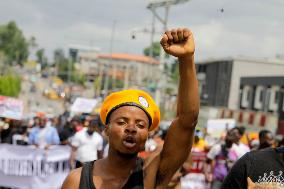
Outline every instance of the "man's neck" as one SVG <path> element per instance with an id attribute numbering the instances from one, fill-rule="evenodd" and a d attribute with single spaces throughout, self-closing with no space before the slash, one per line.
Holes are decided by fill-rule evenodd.
<path id="1" fill-rule="evenodd" d="M 113 174 L 117 174 L 128 175 L 132 172 L 131 171 L 135 169 L 136 165 L 137 156 L 135 156 L 132 158 L 128 158 L 120 156 L 116 154 L 109 153 L 107 158 L 105 159 L 105 163 L 104 163 L 107 169 L 107 170 L 111 170 Z"/>

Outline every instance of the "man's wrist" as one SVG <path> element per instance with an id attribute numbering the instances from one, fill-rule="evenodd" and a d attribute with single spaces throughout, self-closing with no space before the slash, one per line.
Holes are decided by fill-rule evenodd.
<path id="1" fill-rule="evenodd" d="M 192 54 L 187 54 L 183 56 L 179 57 L 178 58 L 179 61 L 182 62 L 193 62 L 194 58 L 194 53 L 190 53 Z"/>

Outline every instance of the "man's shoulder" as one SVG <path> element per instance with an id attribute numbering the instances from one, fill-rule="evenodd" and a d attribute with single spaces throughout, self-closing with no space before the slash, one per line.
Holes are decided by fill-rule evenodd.
<path id="1" fill-rule="evenodd" d="M 257 150 L 249 152 L 251 155 L 252 156 L 257 156 L 255 157 L 270 155 L 276 153 L 276 148 L 264 148 L 266 149 L 258 150 Z"/>
<path id="2" fill-rule="evenodd" d="M 257 150 L 251 151 L 245 154 L 241 159 L 247 163 L 247 161 L 251 162 L 251 164 L 257 166 L 261 164 L 267 165 L 266 164 L 267 162 L 271 162 L 275 161 L 275 157 L 277 156 L 276 149 L 274 148 L 268 148 L 261 150 Z"/>
<path id="3" fill-rule="evenodd" d="M 33 134 L 39 131 L 39 128 L 37 127 L 33 127 L 30 132 L 30 133 L 34 133 Z"/>
<path id="4" fill-rule="evenodd" d="M 249 150 L 248 151 L 250 150 L 249 146 L 243 143 L 240 143 L 240 147 L 245 150 Z"/>
<path id="5" fill-rule="evenodd" d="M 94 132 L 94 135 L 93 136 L 101 140 L 103 140 L 103 138 L 98 132 Z"/>
<path id="6" fill-rule="evenodd" d="M 77 132 L 76 132 L 74 136 L 77 137 L 84 137 L 87 135 L 85 135 L 87 130 L 85 129 L 87 128 L 83 128 L 83 129 Z"/>
<path id="7" fill-rule="evenodd" d="M 218 143 L 214 144 L 211 148 L 209 152 L 211 151 L 212 152 L 216 152 L 221 151 L 221 149 L 222 143 Z"/>
<path id="8" fill-rule="evenodd" d="M 68 175 L 65 180 L 62 186 L 62 189 L 69 188 L 74 188 L 79 189 L 80 180 L 82 169 L 83 168 L 79 168 L 72 170 Z"/>
<path id="9" fill-rule="evenodd" d="M 57 133 L 57 129 L 53 126 L 46 126 L 48 130 L 52 131 L 52 132 L 56 131 Z"/>

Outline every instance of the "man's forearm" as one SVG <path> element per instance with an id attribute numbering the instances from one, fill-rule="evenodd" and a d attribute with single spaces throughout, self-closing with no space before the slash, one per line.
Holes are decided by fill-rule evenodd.
<path id="1" fill-rule="evenodd" d="M 75 167 L 75 159 L 77 148 L 73 147 L 72 146 L 72 150 L 70 155 L 70 159 L 69 162 L 70 160 L 70 165 L 73 170 Z"/>
<path id="2" fill-rule="evenodd" d="M 199 102 L 198 85 L 194 61 L 194 54 L 190 55 L 188 55 L 184 57 L 180 57 L 179 60 L 180 82 L 179 80 L 178 102 L 177 105 L 177 115 L 180 116 L 185 116 L 189 118 L 190 117 L 197 120 L 199 109 Z"/>

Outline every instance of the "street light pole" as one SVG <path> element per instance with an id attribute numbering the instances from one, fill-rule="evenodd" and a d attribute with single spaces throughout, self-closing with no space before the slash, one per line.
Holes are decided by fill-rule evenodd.
<path id="1" fill-rule="evenodd" d="M 150 2 L 147 7 L 152 13 L 154 17 L 158 19 L 163 25 L 163 30 L 166 31 L 167 29 L 168 18 L 169 14 L 170 6 L 173 5 L 184 3 L 190 0 L 154 0 Z M 162 94 L 164 93 L 165 84 L 167 79 L 166 77 L 165 70 L 165 53 L 161 48 L 160 55 L 160 63 L 159 65 L 160 77 L 158 77 L 160 82 L 156 90 L 155 96 L 155 100 L 158 105 L 162 105 L 165 103 L 161 103 L 161 99 L 163 98 Z M 165 13 L 164 18 L 161 18 L 157 12 L 156 11 L 157 8 L 162 8 L 160 7 L 165 8 Z"/>
<path id="2" fill-rule="evenodd" d="M 113 21 L 113 24 L 111 34 L 110 49 L 110 59 L 108 63 L 107 62 L 106 72 L 104 84 L 104 98 L 108 95 L 108 91 L 109 79 L 109 72 L 108 72 L 110 68 L 112 63 L 112 59 L 113 47 L 114 36 L 116 25 L 116 21 Z M 115 71 L 114 69 L 113 71 Z"/>

